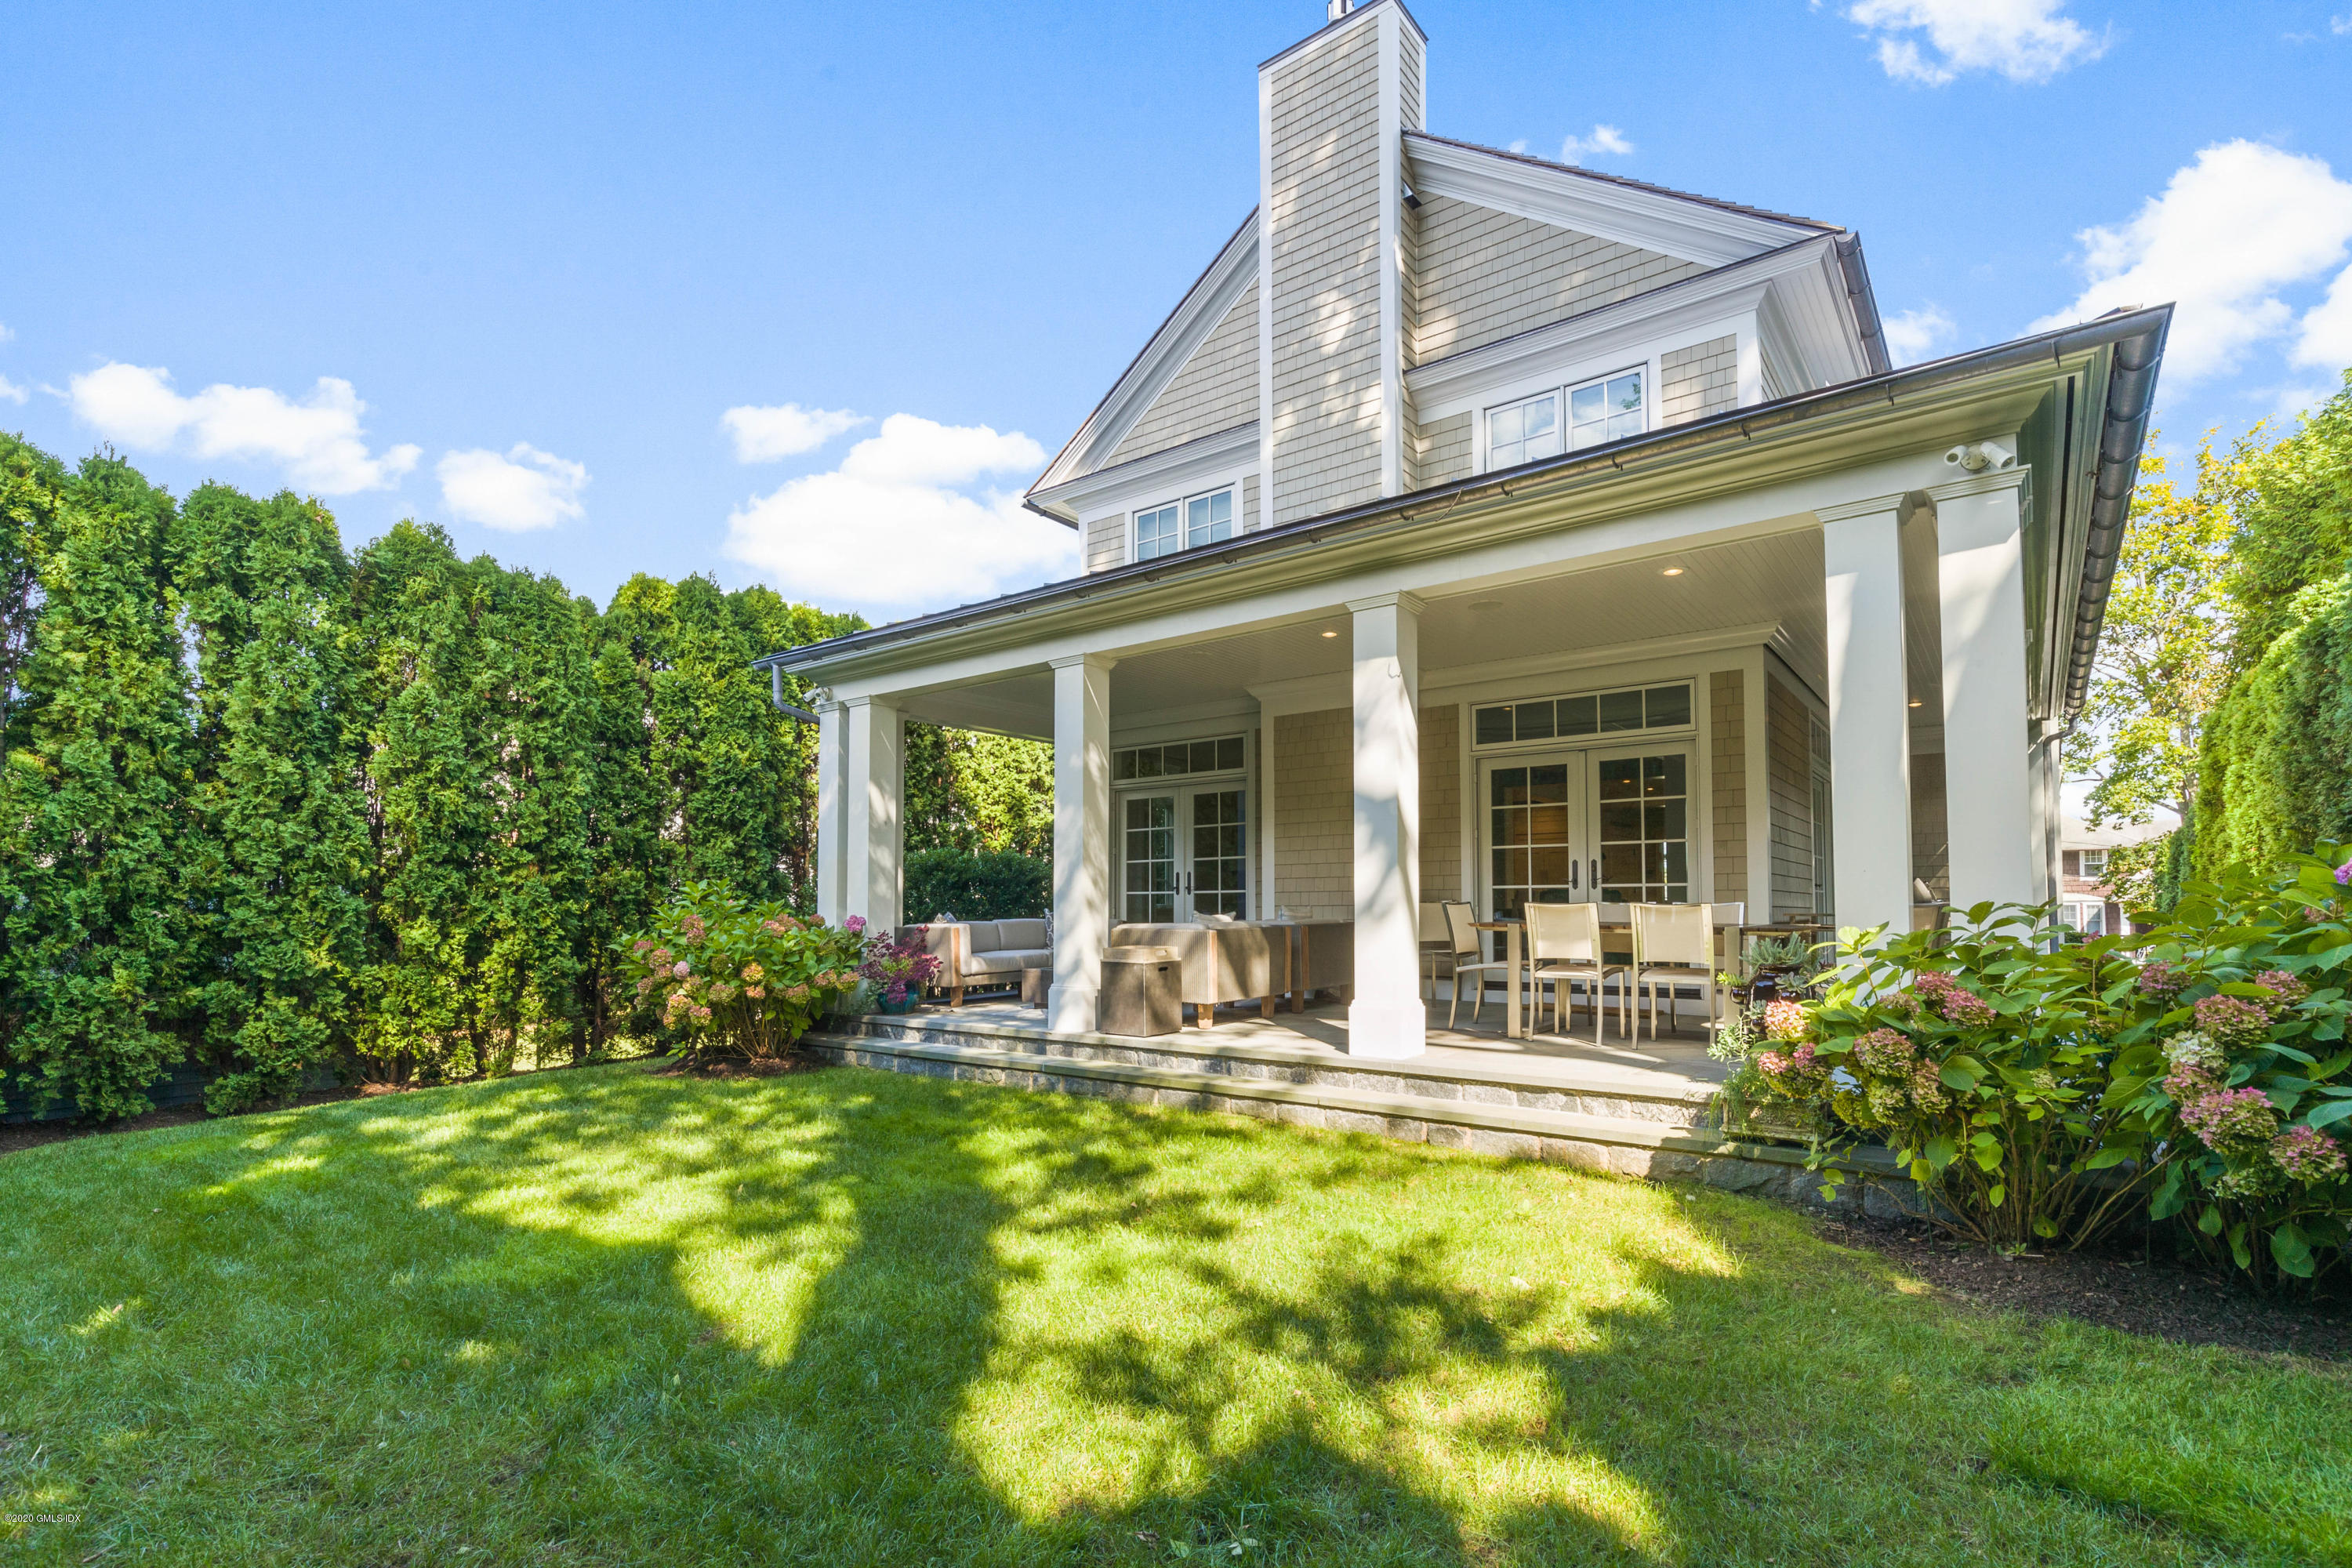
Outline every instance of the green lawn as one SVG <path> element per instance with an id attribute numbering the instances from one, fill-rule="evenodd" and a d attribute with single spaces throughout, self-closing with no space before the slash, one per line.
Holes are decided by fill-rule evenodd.
<path id="1" fill-rule="evenodd" d="M 79 1515 L 78 1522 L 0 1526 L 0 1562 L 201 1563 L 2106 1563 L 2352 1561 L 2352 1379 L 2340 1370 L 1979 1314 L 1935 1300 L 1879 1259 L 1822 1244 L 1800 1215 L 1746 1199 L 1254 1123 L 839 1069 L 758 1082 L 684 1082 L 615 1066 L 46 1147 L 0 1159 L 0 1514 Z"/>

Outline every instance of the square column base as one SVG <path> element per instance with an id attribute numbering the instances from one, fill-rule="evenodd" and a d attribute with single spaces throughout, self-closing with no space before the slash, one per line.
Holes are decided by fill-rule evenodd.
<path id="1" fill-rule="evenodd" d="M 1410 1059 L 1425 1054 L 1427 1022 L 1425 1007 L 1418 999 L 1405 1002 L 1381 1002 L 1359 999 L 1349 1005 L 1347 1054 L 1352 1058 L 1381 1059 Z"/>
<path id="2" fill-rule="evenodd" d="M 1067 985 L 1056 985 L 1048 990 L 1045 1002 L 1046 1024 L 1049 1030 L 1059 1033 L 1097 1033 L 1100 1019 L 1100 992 L 1098 987 L 1082 988 Z"/>

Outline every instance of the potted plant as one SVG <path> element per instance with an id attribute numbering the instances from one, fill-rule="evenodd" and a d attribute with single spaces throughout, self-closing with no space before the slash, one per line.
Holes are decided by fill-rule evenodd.
<path id="1" fill-rule="evenodd" d="M 1812 943 L 1801 934 L 1758 937 L 1750 942 L 1745 954 L 1748 975 L 1740 998 L 1750 1007 L 1759 1009 L 1783 995 L 1799 994 L 1810 988 L 1811 978 L 1818 967 Z"/>
<path id="2" fill-rule="evenodd" d="M 884 1014 L 905 1014 L 919 1005 L 922 987 L 937 978 L 940 971 L 940 961 L 926 948 L 919 935 L 901 941 L 884 931 L 867 938 L 865 957 L 858 969 L 858 975 L 876 985 L 877 1009 Z"/>

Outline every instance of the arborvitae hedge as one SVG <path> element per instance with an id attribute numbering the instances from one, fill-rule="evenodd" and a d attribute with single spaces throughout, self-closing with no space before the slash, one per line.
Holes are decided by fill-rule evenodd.
<path id="1" fill-rule="evenodd" d="M 2296 594 L 2277 623 L 2281 628 L 2258 662 L 2237 679 L 2209 718 L 2201 748 L 2193 862 L 2200 876 L 2213 878 L 2231 866 L 2272 868 L 2316 844 L 2352 841 L 2352 574 L 2310 585 Z"/>
<path id="2" fill-rule="evenodd" d="M 450 1078 L 497 1068 L 521 1051 L 585 1054 L 633 1022 L 613 949 L 688 879 L 725 878 L 751 897 L 813 904 L 814 734 L 778 713 L 752 657 L 860 626 L 755 588 L 730 594 L 707 580 L 633 579 L 603 614 L 551 578 L 460 557 L 440 529 L 405 522 L 348 558 L 323 508 L 289 494 L 262 501 L 209 484 L 178 505 L 110 455 L 70 470 L 20 441 L 0 436 L 0 1063 L 13 1103 L 68 1100 L 92 1117 L 134 1113 L 162 1071 L 194 1058 L 216 1075 L 209 1099 L 222 1110 L 280 1099 L 324 1062 L 346 1060 L 387 1079 Z"/>

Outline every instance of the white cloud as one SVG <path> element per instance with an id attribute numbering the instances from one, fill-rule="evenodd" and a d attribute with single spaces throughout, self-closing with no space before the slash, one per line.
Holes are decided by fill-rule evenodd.
<path id="1" fill-rule="evenodd" d="M 2166 379 L 2176 385 L 2235 369 L 2249 346 L 2286 333 L 2294 313 L 2277 293 L 2285 286 L 2315 279 L 2342 261 L 2352 237 L 2352 184 L 2336 179 L 2324 162 L 2242 140 L 2206 147 L 2125 225 L 2082 231 L 2088 286 L 2073 304 L 2033 323 L 2036 331 L 2089 319 L 2118 307 L 2178 302 L 2166 355 Z M 2333 319 L 2331 301 L 2312 313 L 2324 338 Z"/>
<path id="2" fill-rule="evenodd" d="M 15 333 L 5 322 L 0 322 L 0 344 L 13 340 Z"/>
<path id="3" fill-rule="evenodd" d="M 870 422 L 866 417 L 844 410 L 805 409 L 790 403 L 773 406 L 742 405 L 726 410 L 721 424 L 732 438 L 738 461 L 747 464 L 772 461 L 815 449 L 840 435 Z"/>
<path id="4" fill-rule="evenodd" d="M 1582 137 L 1571 134 L 1564 139 L 1560 154 L 1561 163 L 1585 163 L 1596 155 L 1612 156 L 1631 156 L 1636 149 L 1617 127 L 1605 124 L 1596 124 L 1590 135 Z"/>
<path id="5" fill-rule="evenodd" d="M 833 607 L 905 614 L 964 603 L 1071 574 L 1076 568 L 1076 542 L 1070 529 L 1022 509 L 1018 494 L 977 487 L 992 475 L 1035 469 L 1045 455 L 1029 437 L 981 426 L 950 426 L 908 414 L 894 414 L 846 452 L 836 469 L 791 480 L 768 495 L 750 500 L 730 516 L 727 553 L 761 569 L 781 591 Z"/>
<path id="6" fill-rule="evenodd" d="M 141 450 L 164 450 L 183 442 L 198 457 L 249 459 L 278 465 L 289 482 L 319 495 L 339 495 L 392 487 L 415 465 L 421 452 L 415 445 L 399 445 L 373 457 L 368 452 L 360 418 L 366 407 L 347 380 L 323 376 L 299 404 L 270 388 L 214 384 L 189 397 L 172 390 L 168 370 L 110 363 L 70 380 L 67 395 L 75 414 L 110 440 Z"/>
<path id="7" fill-rule="evenodd" d="M 2340 16 L 2331 16 L 2329 24 L 2331 32 L 2338 36 L 2352 36 L 2352 13 Z"/>
<path id="8" fill-rule="evenodd" d="M 1881 321 L 1888 353 L 1895 365 L 1906 365 L 1931 358 L 1956 334 L 1956 322 L 1937 306 L 1930 305 L 1906 310 Z"/>
<path id="9" fill-rule="evenodd" d="M 2021 84 L 2043 82 L 2074 65 L 2099 58 L 2108 44 L 2063 14 L 2066 0 L 1856 0 L 1843 14 L 1876 35 L 1878 59 L 1889 77 L 1932 86 L 1943 85 L 1969 70 L 1992 70 Z"/>
<path id="10" fill-rule="evenodd" d="M 520 443 L 504 455 L 486 449 L 450 451 L 436 465 L 446 507 L 457 518 L 503 531 L 523 531 L 543 529 L 583 515 L 579 494 L 590 480 L 584 466 Z"/>
<path id="11" fill-rule="evenodd" d="M 0 376 L 0 399 L 20 405 L 27 402 L 28 393 L 25 387 L 14 383 L 5 376 Z"/>
<path id="12" fill-rule="evenodd" d="M 2337 372 L 2352 366 L 2352 267 L 2337 274 L 2322 302 L 2303 315 L 2292 358 L 2294 363 Z"/>

